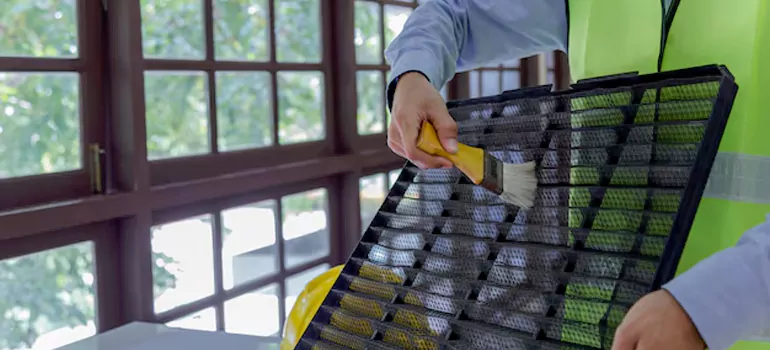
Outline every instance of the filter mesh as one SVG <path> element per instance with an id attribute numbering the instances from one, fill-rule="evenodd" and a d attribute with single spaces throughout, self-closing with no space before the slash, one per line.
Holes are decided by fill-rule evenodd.
<path id="1" fill-rule="evenodd" d="M 538 187 L 533 207 L 527 210 L 503 202 L 495 194 L 472 184 L 456 169 L 421 170 L 408 163 L 299 344 L 301 349 L 593 349 L 610 349 L 614 332 L 631 304 L 672 276 L 705 184 L 736 88 L 727 70 L 717 66 L 666 73 L 581 83 L 567 93 L 552 93 L 539 88 L 510 92 L 494 97 L 449 103 L 450 113 L 458 123 L 460 142 L 485 149 L 506 163 L 537 162 Z"/>

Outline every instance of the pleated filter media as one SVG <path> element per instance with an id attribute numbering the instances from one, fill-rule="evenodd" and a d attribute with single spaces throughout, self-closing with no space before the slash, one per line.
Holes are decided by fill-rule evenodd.
<path id="1" fill-rule="evenodd" d="M 471 183 L 456 169 L 421 170 L 408 162 L 300 341 L 298 349 L 610 349 L 615 330 L 631 304 L 673 277 L 718 147 L 738 87 L 729 72 L 719 65 L 663 73 L 612 77 L 578 82 L 567 92 L 551 92 L 549 86 L 509 91 L 497 96 L 447 103 L 459 127 L 459 142 L 486 149 L 505 163 L 519 163 L 536 160 L 538 184 L 534 208 L 524 209 L 503 203 L 496 195 Z"/>

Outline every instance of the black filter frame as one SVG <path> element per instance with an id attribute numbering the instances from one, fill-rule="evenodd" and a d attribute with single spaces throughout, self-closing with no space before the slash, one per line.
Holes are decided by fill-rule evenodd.
<path id="1" fill-rule="evenodd" d="M 459 125 L 459 141 L 488 150 L 505 162 L 537 161 L 540 183 L 535 208 L 527 210 L 506 204 L 484 189 L 472 184 L 455 169 L 421 170 L 408 161 L 378 212 L 298 344 L 296 349 L 393 349 L 397 348 L 452 349 L 494 348 L 533 349 L 583 349 L 610 348 L 613 327 L 631 304 L 645 293 L 659 289 L 675 275 L 738 90 L 733 76 L 724 65 L 711 65 L 644 75 L 632 73 L 578 81 L 565 91 L 552 91 L 551 85 L 511 90 L 495 96 L 448 102 L 447 107 Z M 678 119 L 665 125 L 703 125 L 696 147 L 662 155 L 655 140 L 660 134 L 661 115 L 670 107 L 661 99 L 662 89 L 701 84 L 717 87 L 707 95 L 694 98 L 709 101 L 704 112 L 691 103 L 682 110 L 674 108 L 667 112 L 699 114 L 691 119 Z M 577 162 L 598 162 L 583 185 L 573 171 L 582 164 L 566 164 L 565 184 L 558 169 L 548 169 L 547 158 L 557 137 L 610 130 L 615 137 L 598 160 L 588 155 Z M 603 299 L 606 311 L 590 330 L 566 318 L 570 281 L 586 278 L 594 286 L 610 282 L 613 294 Z M 576 112 L 569 101 L 607 97 L 619 91 L 630 93 L 630 100 L 614 104 L 610 101 L 609 112 L 597 118 L 618 118 L 613 125 L 575 125 Z M 636 204 L 631 197 L 607 199 L 608 188 L 622 190 L 624 195 L 639 194 L 638 207 L 611 207 L 614 199 Z M 605 247 L 588 238 L 594 232 L 613 233 L 594 226 L 599 222 L 625 233 L 607 238 Z M 621 166 L 638 172 L 644 181 L 613 183 Z M 646 126 L 651 130 L 652 145 L 631 145 L 636 131 Z M 598 339 L 582 342 L 564 340 L 575 328 Z M 638 164 L 622 152 L 633 149 L 643 153 L 648 161 Z M 643 106 L 655 117 L 649 124 L 635 124 Z M 591 146 L 575 147 L 571 142 L 566 153 L 591 152 Z M 676 197 L 672 205 L 655 200 Z M 515 106 L 514 115 L 506 115 L 504 108 Z M 519 310 L 504 313 L 510 302 Z M 647 186 L 657 175 L 658 185 Z M 555 154 L 552 162 L 566 161 Z M 652 102 L 646 92 L 656 91 Z M 662 166 L 652 161 L 655 157 L 662 159 Z M 359 333 L 337 327 L 342 324 Z M 544 184 L 547 175 L 554 184 Z M 573 219 L 581 222 L 576 229 Z"/>

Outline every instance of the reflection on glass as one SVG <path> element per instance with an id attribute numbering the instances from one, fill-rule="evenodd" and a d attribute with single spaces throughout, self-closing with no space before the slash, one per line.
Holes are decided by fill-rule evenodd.
<path id="1" fill-rule="evenodd" d="M 383 80 L 381 71 L 358 71 L 356 75 L 357 99 L 357 119 L 358 133 L 362 135 L 380 133 L 384 132 L 384 121 L 382 117 L 384 109 L 384 97 Z"/>
<path id="2" fill-rule="evenodd" d="M 216 331 L 216 315 L 214 307 L 211 307 L 164 324 L 169 327 L 206 331 Z"/>
<path id="3" fill-rule="evenodd" d="M 222 249 L 223 277 L 223 282 L 226 289 L 263 277 L 276 273 L 279 268 L 275 229 L 275 213 L 276 203 L 273 199 L 257 203 L 229 209 L 222 211 L 222 233 L 223 245 Z"/>
<path id="4" fill-rule="evenodd" d="M 271 284 L 256 291 L 247 293 L 238 297 L 229 300 L 224 303 L 225 331 L 229 333 L 233 333 L 257 336 L 279 336 L 280 323 L 279 312 L 279 303 L 278 288 L 277 284 Z"/>
<path id="5" fill-rule="evenodd" d="M 505 71 L 502 73 L 503 83 L 502 90 L 506 91 L 507 90 L 514 90 L 520 88 L 520 77 L 518 71 Z"/>
<path id="6" fill-rule="evenodd" d="M 279 62 L 309 63 L 321 62 L 321 36 L 320 13 L 320 0 L 274 0 L 275 8 L 275 17 L 276 57 Z"/>
<path id="7" fill-rule="evenodd" d="M 329 264 L 322 264 L 294 275 L 286 279 L 285 285 L 286 289 L 285 308 L 286 316 L 290 313 L 299 295 L 310 281 L 325 271 L 329 270 L 330 266 Z"/>
<path id="8" fill-rule="evenodd" d="M 94 335 L 96 331 L 95 321 L 94 254 L 94 245 L 90 242 L 84 242 L 0 261 L 0 289 L 3 299 L 0 303 L 0 349 L 54 349 Z"/>
<path id="9" fill-rule="evenodd" d="M 547 74 L 547 83 L 550 84 L 554 84 L 556 83 L 555 76 L 554 72 L 552 71 L 548 71 Z"/>
<path id="10" fill-rule="evenodd" d="M 502 66 L 505 68 L 518 68 L 520 64 L 520 60 L 518 59 L 513 60 L 507 61 L 502 63 Z"/>
<path id="11" fill-rule="evenodd" d="M 476 98 L 481 96 L 481 93 L 479 88 L 480 80 L 480 72 L 478 71 L 471 71 L 469 74 L 469 85 L 470 97 L 472 98 Z"/>
<path id="12" fill-rule="evenodd" d="M 414 10 L 410 7 L 394 5 L 384 5 L 385 29 L 385 47 L 387 47 L 401 32 L 408 18 Z"/>
<path id="13" fill-rule="evenodd" d="M 402 170 L 401 168 L 390 171 L 388 176 L 389 178 L 389 188 L 392 188 L 393 186 L 396 182 Z"/>
<path id="14" fill-rule="evenodd" d="M 324 92 L 323 88 L 324 80 L 323 74 L 319 72 L 279 72 L 278 76 L 279 120 L 279 143 L 288 144 L 320 140 L 325 137 L 324 118 Z"/>
<path id="15" fill-rule="evenodd" d="M 68 171 L 81 168 L 81 161 L 79 75 L 75 73 L 12 73 L 0 72 L 0 179 L 7 178 Z M 0 26 L 0 38 L 2 30 Z"/>
<path id="16" fill-rule="evenodd" d="M 220 151 L 225 151 L 269 146 L 273 144 L 273 124 L 271 100 L 272 85 L 269 72 L 216 72 L 216 91 L 218 146 Z"/>
<path id="17" fill-rule="evenodd" d="M 248 61 L 267 61 L 269 57 L 268 0 L 214 0 L 214 32 L 215 54 L 216 59 L 221 60 Z"/>
<path id="18" fill-rule="evenodd" d="M 356 60 L 358 64 L 378 64 L 382 63 L 381 28 L 381 23 L 380 14 L 381 8 L 378 3 L 369 1 L 355 1 L 355 18 L 354 41 L 356 49 Z"/>
<path id="19" fill-rule="evenodd" d="M 359 178 L 359 188 L 360 210 L 361 222 L 362 230 L 365 231 L 369 226 L 372 220 L 375 216 L 380 207 L 384 201 L 387 194 L 386 189 L 388 188 L 386 185 L 386 174 L 376 174 Z"/>
<path id="20" fill-rule="evenodd" d="M 78 57 L 77 12 L 77 0 L 43 1 L 19 0 L 2 0 L 2 10 L 0 17 L 0 56 L 47 57 Z"/>
<path id="21" fill-rule="evenodd" d="M 285 265 L 287 269 L 328 256 L 330 249 L 330 236 L 328 228 L 327 189 L 321 188 L 283 197 L 281 201 L 283 218 L 282 225 L 285 253 Z"/>
<path id="22" fill-rule="evenodd" d="M 501 92 L 500 87 L 500 72 L 496 71 L 483 71 L 481 79 L 482 79 L 482 96 L 490 96 L 499 94 Z"/>
<path id="23" fill-rule="evenodd" d="M 152 249 L 155 254 L 154 259 L 153 277 L 154 285 L 154 306 L 156 314 L 166 311 L 181 305 L 189 303 L 213 294 L 214 290 L 213 256 L 211 215 L 205 215 L 152 227 Z"/>
<path id="24" fill-rule="evenodd" d="M 203 1 L 140 0 L 141 16 L 142 41 L 144 57 L 150 58 L 203 59 L 205 55 L 205 49 L 203 18 Z"/>
<path id="25" fill-rule="evenodd" d="M 555 65 L 555 57 L 558 51 L 555 51 L 545 54 L 546 68 L 549 69 L 554 69 Z"/>
<path id="26" fill-rule="evenodd" d="M 147 139 L 147 151 L 148 159 L 152 160 L 208 153 L 210 149 L 209 142 L 207 80 L 205 73 L 201 72 L 166 72 L 153 71 L 145 73 L 145 95 Z"/>

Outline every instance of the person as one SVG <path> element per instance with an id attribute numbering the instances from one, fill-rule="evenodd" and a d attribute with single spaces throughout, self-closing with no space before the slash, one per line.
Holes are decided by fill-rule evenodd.
<path id="1" fill-rule="evenodd" d="M 761 104 L 770 88 L 770 7 L 766 0 L 462 0 L 424 1 L 407 20 L 403 29 L 386 50 L 386 57 L 392 68 L 386 96 L 393 118 L 387 132 L 389 149 L 422 168 L 452 167 L 447 159 L 429 155 L 416 148 L 416 141 L 421 123 L 426 120 L 434 124 L 445 150 L 454 153 L 457 148 L 457 127 L 438 91 L 457 72 L 557 50 L 568 52 L 573 80 L 629 72 L 648 73 L 717 63 L 726 65 L 740 86 L 722 142 L 682 258 L 677 276 L 660 290 L 644 296 L 630 309 L 616 333 L 612 350 L 647 349 L 770 349 L 770 343 L 738 341 L 761 338 L 770 327 L 770 214 L 770 167 L 770 145 L 765 141 L 770 124 Z"/>

